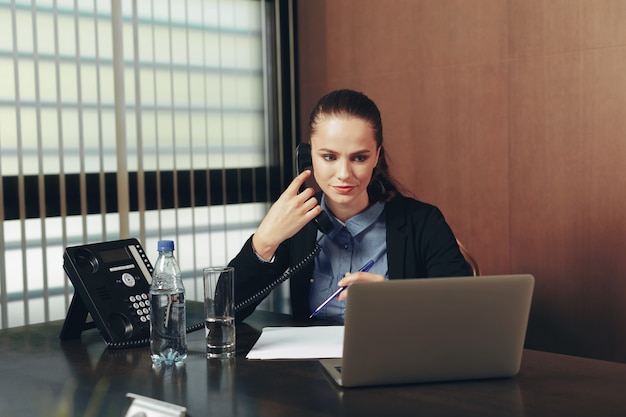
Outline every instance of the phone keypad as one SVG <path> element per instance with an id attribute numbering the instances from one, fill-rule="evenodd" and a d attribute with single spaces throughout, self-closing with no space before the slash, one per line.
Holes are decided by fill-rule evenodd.
<path id="1" fill-rule="evenodd" d="M 134 295 L 129 296 L 129 301 L 132 308 L 138 316 L 138 320 L 144 323 L 149 322 L 150 318 L 150 301 L 148 295 L 144 293 L 140 294 Z"/>

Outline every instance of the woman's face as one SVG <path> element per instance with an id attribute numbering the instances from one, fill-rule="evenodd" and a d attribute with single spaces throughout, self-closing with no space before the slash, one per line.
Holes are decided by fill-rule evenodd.
<path id="1" fill-rule="evenodd" d="M 359 213 L 368 207 L 369 203 L 367 188 L 373 175 L 373 171 L 377 163 L 379 154 L 373 130 L 367 121 L 352 116 L 338 115 L 324 116 L 317 124 L 316 128 L 311 137 L 311 148 L 314 178 L 325 195 L 327 205 L 336 217 L 343 221 Z"/>

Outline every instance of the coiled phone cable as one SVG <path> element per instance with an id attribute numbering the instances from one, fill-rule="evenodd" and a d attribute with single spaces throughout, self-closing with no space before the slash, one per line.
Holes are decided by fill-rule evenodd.
<path id="1" fill-rule="evenodd" d="M 313 260 L 321 248 L 320 241 L 332 230 L 333 225 L 326 212 L 322 211 L 322 213 L 314 220 L 318 230 L 322 232 L 321 237 L 317 240 L 313 249 L 308 255 L 292 268 L 290 267 L 285 270 L 281 276 L 253 295 L 235 306 L 235 312 L 251 305 L 265 298 L 274 288 L 290 278 Z M 107 348 L 112 349 L 120 349 L 144 346 L 149 345 L 150 341 L 149 338 L 134 340 L 129 340 L 118 342 L 107 342 Z M 204 322 L 199 322 L 186 327 L 186 333 L 189 333 L 201 330 L 205 328 Z"/>
<path id="2" fill-rule="evenodd" d="M 287 268 L 281 276 L 253 295 L 235 306 L 235 311 L 238 311 L 255 303 L 266 297 L 274 288 L 290 278 L 313 260 L 316 255 L 321 249 L 320 242 L 325 235 L 323 234 L 318 240 L 310 253 L 292 268 Z M 150 342 L 149 337 L 144 339 L 128 340 L 117 342 L 107 342 L 107 348 L 112 349 L 121 349 L 147 346 Z M 186 333 L 190 333 L 201 330 L 205 328 L 204 322 L 199 322 L 186 327 Z"/>
<path id="3" fill-rule="evenodd" d="M 277 286 L 293 276 L 296 273 L 313 260 L 316 255 L 321 249 L 319 242 L 326 235 L 323 235 L 316 243 L 312 251 L 301 261 L 292 268 L 290 267 L 285 270 L 281 276 L 269 284 L 261 290 L 235 306 L 235 311 L 238 311 L 255 303 L 263 299 Z"/>
<path id="4" fill-rule="evenodd" d="M 255 303 L 261 300 L 265 297 L 277 286 L 290 278 L 313 260 L 321 248 L 320 242 L 329 232 L 333 230 L 333 224 L 328 215 L 324 210 L 313 220 L 317 228 L 323 234 L 317 240 L 313 249 L 308 255 L 292 268 L 290 267 L 285 270 L 281 276 L 269 284 L 261 290 L 245 300 L 239 303 L 235 307 L 235 311 L 238 311 Z"/>

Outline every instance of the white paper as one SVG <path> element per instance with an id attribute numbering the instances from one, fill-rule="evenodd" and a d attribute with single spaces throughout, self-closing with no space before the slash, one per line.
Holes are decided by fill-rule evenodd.
<path id="1" fill-rule="evenodd" d="M 261 336 L 247 355 L 247 359 L 308 359 L 331 358 L 342 358 L 344 326 L 310 326 L 308 327 L 264 327 Z"/>

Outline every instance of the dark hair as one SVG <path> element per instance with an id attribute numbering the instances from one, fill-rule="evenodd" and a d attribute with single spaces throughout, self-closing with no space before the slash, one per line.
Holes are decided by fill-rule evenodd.
<path id="1" fill-rule="evenodd" d="M 369 123 L 374 132 L 377 147 L 380 151 L 378 160 L 368 187 L 368 194 L 371 201 L 387 201 L 399 192 L 397 184 L 391 177 L 383 144 L 383 134 L 382 121 L 379 109 L 373 101 L 363 93 L 346 89 L 332 91 L 322 97 L 312 109 L 309 120 L 310 134 L 313 135 L 316 130 L 317 124 L 327 116 L 340 115 L 347 115 L 356 117 Z"/>

